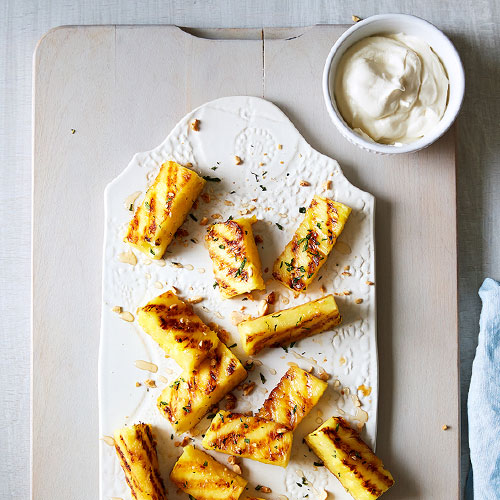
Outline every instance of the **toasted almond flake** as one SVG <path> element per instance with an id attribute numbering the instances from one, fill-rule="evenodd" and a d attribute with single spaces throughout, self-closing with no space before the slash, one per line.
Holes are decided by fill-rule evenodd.
<path id="1" fill-rule="evenodd" d="M 445 425 L 442 426 L 442 430 L 444 431 L 448 429 L 449 427 L 449 426 L 445 424 Z"/>
<path id="2" fill-rule="evenodd" d="M 272 492 L 271 488 L 270 488 L 266 486 L 261 486 L 260 491 L 263 493 L 272 493 Z M 254 444 L 256 444 L 255 442 Z"/>
<path id="3" fill-rule="evenodd" d="M 263 166 L 266 164 L 264 162 L 260 162 L 259 165 L 259 166 Z"/>
<path id="4" fill-rule="evenodd" d="M 361 403 L 358 397 L 358 396 L 353 394 L 352 396 L 351 394 L 351 398 L 355 407 L 361 407 Z"/>
<path id="5" fill-rule="evenodd" d="M 327 500 L 328 496 L 328 494 L 324 489 L 320 491 L 319 491 L 317 495 L 317 499 L 320 500 Z"/>
<path id="6" fill-rule="evenodd" d="M 255 382 L 250 382 L 252 383 L 247 384 L 243 391 L 243 395 L 246 396 L 247 396 L 252 393 L 255 388 L 256 385 Z"/>
<path id="7" fill-rule="evenodd" d="M 151 265 L 152 262 L 151 259 L 145 259 L 144 261 L 144 265 Z"/>
<path id="8" fill-rule="evenodd" d="M 352 21 L 355 23 L 359 22 L 360 20 L 361 22 L 361 18 L 355 15 L 352 15 Z"/>
<path id="9" fill-rule="evenodd" d="M 193 270 L 194 268 L 194 266 L 190 264 L 186 264 L 185 266 L 184 264 L 184 268 L 188 270 Z"/>
<path id="10" fill-rule="evenodd" d="M 174 293 L 178 295 L 179 293 L 179 289 L 174 286 L 171 287 L 174 292 Z"/>
<path id="11" fill-rule="evenodd" d="M 278 428 L 276 432 L 280 434 L 288 433 L 287 432 L 291 429 L 284 427 L 280 428 Z"/>
<path id="12" fill-rule="evenodd" d="M 147 361 L 141 360 L 136 360 L 134 364 L 139 369 L 151 372 L 152 373 L 156 373 L 158 370 L 158 366 L 155 364 Z"/>
<path id="13" fill-rule="evenodd" d="M 289 500 L 289 498 L 287 496 L 283 495 L 279 495 L 277 498 L 277 500 Z"/>
<path id="14" fill-rule="evenodd" d="M 239 465 L 235 464 L 236 465 L 232 465 L 231 468 L 235 473 L 241 475 L 242 471 L 241 472 L 241 467 Z"/>
<path id="15" fill-rule="evenodd" d="M 200 129 L 200 120 L 198 119 L 196 119 L 192 122 L 191 122 L 190 126 L 193 131 L 199 131 Z"/>
<path id="16" fill-rule="evenodd" d="M 322 424 L 324 422 L 322 418 L 321 417 L 317 417 L 315 420 L 317 424 Z"/>
<path id="17" fill-rule="evenodd" d="M 130 210 L 131 205 L 132 207 L 132 209 L 137 198 L 141 195 L 141 191 L 136 191 L 127 197 L 124 202 L 124 205 L 127 210 Z"/>
<path id="18" fill-rule="evenodd" d="M 112 308 L 112 312 L 119 314 L 122 312 L 122 307 L 120 306 L 115 306 Z"/>
<path id="19" fill-rule="evenodd" d="M 203 217 L 200 222 L 200 225 L 204 226 L 208 224 L 208 219 L 207 217 Z"/>
<path id="20" fill-rule="evenodd" d="M 157 266 L 161 267 L 165 267 L 166 263 L 167 262 L 163 259 L 157 259 L 159 260 L 155 260 L 154 262 Z"/>
<path id="21" fill-rule="evenodd" d="M 349 395 L 350 393 L 350 389 L 349 387 L 345 387 L 344 390 L 345 395 Z"/>
<path id="22" fill-rule="evenodd" d="M 351 276 L 351 273 L 350 273 L 346 271 L 345 271 L 341 273 L 343 277 L 344 276 L 347 277 L 347 276 Z"/>
<path id="23" fill-rule="evenodd" d="M 149 273 L 145 273 L 145 278 L 149 280 L 150 278 L 151 280 L 151 274 Z"/>
<path id="24" fill-rule="evenodd" d="M 196 304 L 201 302 L 202 300 L 203 302 L 203 297 L 199 296 L 198 296 L 191 298 L 186 301 L 191 304 Z"/>
<path id="25" fill-rule="evenodd" d="M 370 281 L 366 281 L 366 284 L 371 286 L 374 285 L 374 282 Z"/>
<path id="26" fill-rule="evenodd" d="M 119 313 L 120 318 L 128 322 L 133 322 L 135 318 L 134 317 L 131 313 L 127 311 L 122 311 L 124 312 Z"/>
<path id="27" fill-rule="evenodd" d="M 222 215 L 218 213 L 213 213 L 215 214 L 211 214 L 211 218 L 216 219 L 222 219 Z"/>
<path id="28" fill-rule="evenodd" d="M 353 419 L 359 421 L 358 428 L 360 430 L 362 429 L 364 425 L 368 420 L 368 413 L 360 408 L 358 407 L 354 416 L 353 415 Z"/>
<path id="29" fill-rule="evenodd" d="M 319 374 L 319 378 L 324 381 L 326 381 L 330 379 L 330 376 L 321 366 L 318 370 Z"/>
<path id="30" fill-rule="evenodd" d="M 330 181 L 332 180 L 327 180 L 329 181 L 325 181 L 322 185 L 323 191 L 325 191 L 331 189 L 332 182 Z"/>
<path id="31" fill-rule="evenodd" d="M 263 363 L 261 363 L 263 362 L 257 359 L 256 359 L 254 360 L 253 361 L 254 365 L 257 366 L 262 366 Z"/>
<path id="32" fill-rule="evenodd" d="M 202 274 L 205 273 L 205 269 L 203 268 L 199 268 L 197 269 L 198 273 Z"/>
<path id="33" fill-rule="evenodd" d="M 363 299 L 361 298 L 357 298 L 355 301 L 356 304 L 360 304 L 363 303 Z"/>
<path id="34" fill-rule="evenodd" d="M 349 265 L 345 265 L 347 266 L 344 266 L 344 271 L 349 271 L 350 270 L 350 266 Z"/>
<path id="35" fill-rule="evenodd" d="M 272 375 L 276 375 L 277 371 L 273 368 L 270 368 L 269 371 Z"/>
<path id="36" fill-rule="evenodd" d="M 156 384 L 154 380 L 150 379 L 147 379 L 143 382 L 150 388 L 156 388 Z"/>
<path id="37" fill-rule="evenodd" d="M 161 375 L 160 374 L 158 378 L 160 382 L 164 383 L 168 383 L 169 381 L 165 376 Z"/>
<path id="38" fill-rule="evenodd" d="M 189 162 L 184 165 L 188 168 L 192 168 L 193 166 L 194 165 L 190 162 Z"/>
<path id="39" fill-rule="evenodd" d="M 320 289 L 322 293 L 326 293 L 326 289 L 325 285 L 322 284 L 320 288 Z"/>
<path id="40" fill-rule="evenodd" d="M 243 321 L 248 318 L 248 315 L 242 314 L 241 312 L 237 311 L 232 311 L 230 316 L 230 320 L 232 324 L 236 326 L 237 325 Z"/>
<path id="41" fill-rule="evenodd" d="M 301 180 L 299 184 L 300 184 L 300 186 L 306 187 L 311 185 L 308 181 L 302 180 Z"/>
<path id="42" fill-rule="evenodd" d="M 243 161 L 239 156 L 235 155 L 234 158 L 236 166 L 237 165 L 241 165 L 243 162 Z"/>
<path id="43" fill-rule="evenodd" d="M 137 386 L 135 387 L 139 387 L 143 385 L 141 383 L 137 381 L 135 385 Z"/>
<path id="44" fill-rule="evenodd" d="M 284 161 L 280 161 L 280 164 L 284 164 Z"/>
<path id="45" fill-rule="evenodd" d="M 163 285 L 160 281 L 156 281 L 154 284 L 154 286 L 158 289 L 163 289 Z"/>
<path id="46" fill-rule="evenodd" d="M 346 358 L 342 356 L 341 358 L 340 356 L 339 362 L 341 366 L 345 364 L 346 362 Z"/>
<path id="47" fill-rule="evenodd" d="M 202 193 L 200 196 L 203 201 L 208 204 L 209 202 L 210 204 L 211 199 L 210 195 L 207 193 Z"/>
<path id="48" fill-rule="evenodd" d="M 252 277 L 254 272 L 253 271 L 253 267 L 250 266 L 247 272 L 248 276 L 251 277 Z"/>
<path id="49" fill-rule="evenodd" d="M 282 144 L 278 144 L 277 147 L 278 150 L 282 150 L 283 147 Z"/>
<path id="50" fill-rule="evenodd" d="M 289 303 L 289 299 L 286 297 L 282 297 L 281 302 L 282 300 L 282 303 L 286 305 L 287 304 Z"/>
<path id="51" fill-rule="evenodd" d="M 108 445 L 113 447 L 115 446 L 115 442 L 113 437 L 105 435 L 100 439 Z"/>
<path id="52" fill-rule="evenodd" d="M 183 264 L 176 262 L 170 262 L 171 267 L 179 268 L 183 268 L 184 267 Z"/>
<path id="53" fill-rule="evenodd" d="M 186 447 L 191 441 L 190 437 L 186 436 L 185 436 L 182 441 L 181 444 L 182 447 Z"/>
<path id="54" fill-rule="evenodd" d="M 265 300 L 261 300 L 259 303 L 258 308 L 258 312 L 259 316 L 263 316 L 267 313 L 269 309 L 269 305 L 267 301 Z"/>
<path id="55" fill-rule="evenodd" d="M 278 213 L 278 215 L 282 218 L 287 218 L 288 216 L 288 214 L 284 213 Z"/>
<path id="56" fill-rule="evenodd" d="M 234 203 L 233 202 L 229 200 L 225 200 L 224 203 L 227 206 L 234 206 Z"/>
<path id="57" fill-rule="evenodd" d="M 118 255 L 118 259 L 120 262 L 129 264 L 133 266 L 137 265 L 137 258 L 133 252 L 131 251 L 133 250 L 128 250 L 127 252 L 123 252 Z"/>
<path id="58" fill-rule="evenodd" d="M 234 465 L 238 463 L 239 463 L 239 458 L 233 455 L 229 455 L 227 459 L 227 461 L 230 465 Z"/>
<path id="59" fill-rule="evenodd" d="M 318 408 L 317 412 L 317 416 L 319 417 L 323 416 L 323 414 L 322 410 L 319 410 Z"/>
<path id="60" fill-rule="evenodd" d="M 348 296 L 352 294 L 352 292 L 348 290 L 344 290 L 343 293 L 344 295 Z"/>

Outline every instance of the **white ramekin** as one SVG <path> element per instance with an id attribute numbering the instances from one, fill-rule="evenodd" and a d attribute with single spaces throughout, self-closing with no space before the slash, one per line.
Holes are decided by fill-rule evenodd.
<path id="1" fill-rule="evenodd" d="M 414 16 L 402 14 L 384 14 L 373 16 L 357 23 L 350 28 L 339 38 L 330 51 L 326 61 L 323 73 L 323 91 L 325 103 L 329 114 L 333 122 L 341 134 L 352 143 L 365 150 L 381 154 L 398 154 L 412 152 L 425 148 L 434 142 L 447 131 L 454 121 L 461 107 L 465 86 L 464 70 L 459 55 L 450 40 L 438 29 L 427 21 Z M 339 111 L 336 104 L 333 90 L 336 70 L 341 59 L 346 50 L 355 43 L 366 37 L 383 33 L 402 33 L 420 38 L 429 44 L 441 60 L 449 78 L 449 95 L 447 107 L 439 124 L 422 138 L 414 142 L 400 146 L 386 145 L 368 141 L 357 134 L 347 125 Z"/>

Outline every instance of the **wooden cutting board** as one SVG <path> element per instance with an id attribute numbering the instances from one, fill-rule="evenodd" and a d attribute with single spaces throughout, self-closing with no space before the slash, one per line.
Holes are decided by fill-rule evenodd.
<path id="1" fill-rule="evenodd" d="M 97 499 L 98 475 L 97 359 L 99 339 L 104 186 L 126 166 L 134 153 L 156 147 L 185 113 L 208 100 L 231 95 L 256 95 L 278 104 L 315 149 L 338 160 L 350 182 L 373 194 L 377 201 L 376 226 L 379 375 L 379 422 L 377 451 L 397 481 L 385 499 L 446 499 L 459 497 L 459 387 L 458 379 L 455 152 L 453 130 L 428 149 L 415 154 L 392 157 L 365 153 L 345 141 L 336 131 L 327 114 L 321 90 L 321 74 L 328 51 L 347 26 L 319 26 L 295 29 L 185 31 L 173 26 L 108 26 L 100 27 L 65 27 L 52 30 L 39 42 L 34 59 L 33 340 L 33 499 Z"/>

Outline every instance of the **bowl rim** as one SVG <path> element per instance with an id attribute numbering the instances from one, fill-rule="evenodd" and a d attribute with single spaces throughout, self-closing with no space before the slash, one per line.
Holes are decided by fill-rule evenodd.
<path id="1" fill-rule="evenodd" d="M 425 148 L 433 143 L 443 135 L 453 124 L 461 108 L 465 91 L 465 77 L 463 65 L 457 50 L 449 38 L 438 28 L 428 21 L 417 16 L 397 13 L 385 13 L 371 16 L 356 23 L 344 32 L 337 40 L 330 50 L 324 66 L 322 80 L 323 94 L 326 107 L 332 121 L 343 137 L 360 148 L 372 152 L 384 154 L 402 154 L 417 151 Z M 455 101 L 455 109 L 452 108 L 446 119 L 444 115 L 438 125 L 430 132 L 423 137 L 413 142 L 401 146 L 387 145 L 369 141 L 354 132 L 345 121 L 334 104 L 335 96 L 330 91 L 330 72 L 333 59 L 340 48 L 354 32 L 368 25 L 390 19 L 403 19 L 431 30 L 447 45 L 458 70 L 457 75 L 454 75 L 453 86 L 457 97 Z M 436 52 L 439 58 L 444 62 L 440 54 Z M 448 101 L 448 110 L 450 104 Z"/>

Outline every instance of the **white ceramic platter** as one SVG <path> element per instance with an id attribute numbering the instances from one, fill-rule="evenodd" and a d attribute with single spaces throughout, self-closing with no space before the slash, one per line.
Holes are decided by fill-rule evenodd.
<path id="1" fill-rule="evenodd" d="M 255 381 L 257 387 L 248 397 L 235 390 L 238 401 L 237 411 L 257 410 L 292 362 L 317 374 L 323 370 L 330 375 L 329 386 L 319 403 L 295 431 L 292 458 L 287 469 L 242 459 L 242 473 L 249 482 L 247 495 L 274 498 L 281 494 L 291 499 L 313 498 L 324 488 L 336 499 L 351 498 L 325 467 L 314 465 L 316 458 L 303 442 L 303 437 L 332 415 L 342 415 L 356 425 L 368 417 L 361 436 L 375 446 L 378 390 L 375 289 L 370 283 L 375 281 L 374 228 L 374 197 L 350 184 L 343 175 L 338 163 L 311 148 L 284 114 L 272 103 L 253 97 L 227 97 L 210 102 L 191 112 L 180 121 L 161 145 L 151 151 L 135 155 L 123 173 L 108 185 L 105 192 L 105 225 L 103 271 L 103 297 L 99 369 L 100 436 L 110 436 L 116 428 L 141 421 L 152 424 L 158 443 L 159 462 L 170 500 L 187 499 L 169 481 L 168 474 L 183 449 L 174 445 L 183 439 L 173 435 L 169 424 L 156 410 L 156 400 L 162 390 L 181 370 L 135 322 L 124 321 L 112 308 L 118 305 L 135 316 L 136 309 L 158 294 L 174 287 L 183 299 L 202 296 L 204 300 L 192 307 L 205 322 L 215 322 L 231 333 L 234 353 L 244 362 L 247 358 L 240 346 L 237 330 L 229 317 L 244 305 L 246 314 L 256 315 L 259 301 L 265 294 L 254 293 L 255 301 L 240 299 L 222 300 L 214 286 L 214 278 L 208 253 L 203 244 L 206 227 L 199 224 L 204 216 L 213 222 L 250 213 L 258 217 L 253 232 L 264 240 L 258 246 L 266 280 L 270 280 L 272 266 L 303 217 L 298 208 L 308 206 L 313 194 L 320 194 L 349 205 L 353 209 L 340 238 L 307 294 L 296 298 L 291 292 L 273 281 L 268 281 L 267 292 L 277 291 L 279 299 L 271 311 L 285 308 L 318 298 L 325 293 L 334 293 L 344 321 L 338 328 L 297 342 L 291 349 L 269 349 L 256 356 L 262 363 L 249 373 L 248 381 Z M 130 195 L 141 192 L 133 204 L 136 209 L 163 162 L 170 159 L 184 165 L 190 162 L 200 175 L 218 178 L 220 182 L 208 182 L 203 192 L 211 196 L 208 204 L 200 198 L 182 227 L 182 234 L 169 247 L 164 259 L 158 263 L 135 251 L 137 265 L 121 262 L 119 255 L 130 250 L 123 240 L 124 230 L 131 216 Z M 100 451 L 100 499 L 131 498 L 113 448 L 101 440 Z M 146 372 L 134 366 L 138 359 L 158 365 L 157 373 Z M 196 428 L 201 434 L 192 440 L 201 448 L 201 435 L 211 422 L 205 417 Z M 266 495 L 253 489 L 259 484 L 270 487 L 274 493 Z M 192 131 L 189 124 L 195 119 L 200 120 L 200 131 Z M 155 380 L 157 388 L 149 388 L 143 383 L 147 379 Z M 211 452 L 219 461 L 226 463 L 227 456 Z M 242 165 L 235 165 L 235 154 L 243 160 Z"/>

